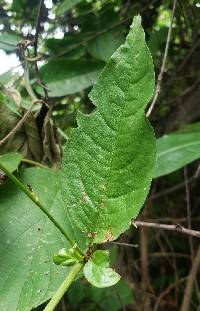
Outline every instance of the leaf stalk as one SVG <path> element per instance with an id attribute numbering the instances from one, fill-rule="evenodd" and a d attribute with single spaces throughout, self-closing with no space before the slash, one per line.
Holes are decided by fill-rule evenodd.
<path id="1" fill-rule="evenodd" d="M 60 286 L 57 291 L 48 304 L 45 308 L 44 311 L 53 311 L 60 301 L 69 287 L 76 278 L 76 277 L 81 270 L 83 269 L 84 263 L 76 263 L 71 270 L 63 282 Z"/>

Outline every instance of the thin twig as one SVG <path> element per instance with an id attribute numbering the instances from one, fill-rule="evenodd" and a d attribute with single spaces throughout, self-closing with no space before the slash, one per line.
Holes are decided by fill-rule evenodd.
<path id="1" fill-rule="evenodd" d="M 32 109 L 36 102 L 33 102 L 31 106 L 29 108 L 25 113 L 23 116 L 13 129 L 1 140 L 0 141 L 0 146 L 5 143 L 8 139 L 16 133 L 16 132 L 22 125 L 26 120 L 30 113 Z"/>
<path id="2" fill-rule="evenodd" d="M 180 70 L 184 69 L 183 68 L 186 64 L 192 55 L 198 47 L 200 44 L 200 37 L 197 41 L 197 37 L 196 39 L 195 37 L 196 41 L 196 42 L 193 43 L 192 47 L 186 55 L 179 67 L 177 69 L 169 79 L 166 83 L 166 85 L 168 85 L 172 82 L 174 78 Z"/>
<path id="3" fill-rule="evenodd" d="M 28 63 L 26 60 L 25 67 L 24 75 L 25 87 L 27 92 L 31 98 L 32 102 L 36 101 L 37 100 L 38 100 L 31 86 L 29 78 L 29 74 Z"/>
<path id="4" fill-rule="evenodd" d="M 140 248 L 141 268 L 141 285 L 143 292 L 143 300 L 142 298 L 143 310 L 145 311 L 149 311 L 150 309 L 150 298 L 148 294 L 147 296 L 147 291 L 148 293 L 150 286 L 149 269 L 149 265 L 148 242 L 148 237 L 146 232 L 144 228 L 142 227 L 140 231 Z"/>
<path id="5" fill-rule="evenodd" d="M 188 179 L 187 168 L 185 165 L 184 170 L 185 186 L 186 194 L 187 210 L 187 214 L 188 228 L 191 229 L 191 208 L 190 195 L 190 191 L 188 183 Z M 194 263 L 194 248 L 192 236 L 190 234 L 189 238 L 189 242 L 191 258 L 192 266 Z M 197 282 L 195 279 L 195 286 L 198 298 L 198 299 L 200 298 L 198 294 L 199 292 L 199 287 Z"/>
<path id="6" fill-rule="evenodd" d="M 166 189 L 166 190 L 161 191 L 152 195 L 150 195 L 152 200 L 162 197 L 164 195 L 172 193 L 180 189 L 185 187 L 185 182 L 183 182 L 179 184 Z M 188 184 L 189 184 L 195 181 L 199 178 L 200 178 L 200 176 L 196 176 L 196 175 L 190 178 L 188 178 Z"/>
<path id="7" fill-rule="evenodd" d="M 190 307 L 190 304 L 192 296 L 193 287 L 196 277 L 200 264 L 200 245 L 197 252 L 197 253 L 194 259 L 194 260 L 190 273 L 188 277 L 186 286 L 185 291 L 183 297 L 182 305 L 180 310 L 183 311 L 188 311 Z"/>
<path id="8" fill-rule="evenodd" d="M 138 4 L 133 7 L 133 11 L 130 12 L 130 16 L 119 21 L 120 22 L 115 23 L 103 30 L 96 33 L 96 34 L 89 36 L 84 40 L 78 43 L 73 45 L 72 47 L 64 49 L 59 53 L 51 57 L 49 57 L 49 61 L 56 59 L 71 52 L 79 47 L 83 45 L 83 46 L 90 41 L 96 38 L 97 38 L 108 31 L 113 29 L 127 22 L 133 18 L 133 15 L 138 8 L 139 10 L 139 4 Z M 145 6 L 140 10 L 140 14 L 144 12 L 145 12 L 145 10 L 149 8 L 150 5 L 153 5 L 156 0 L 153 0 Z"/>
<path id="9" fill-rule="evenodd" d="M 175 225 L 162 224 L 154 223 L 139 221 L 133 221 L 132 224 L 136 227 L 146 227 L 158 229 L 162 229 L 172 231 L 176 231 L 184 234 L 193 236 L 199 238 L 200 238 L 200 231 L 198 231 L 190 229 L 184 227 L 179 224 Z"/>
<path id="10" fill-rule="evenodd" d="M 23 64 L 26 62 L 24 61 L 22 61 L 19 65 L 17 65 L 2 73 L 2 75 L 7 74 L 10 72 L 11 72 L 15 69 L 20 67 L 24 65 Z"/>
<path id="11" fill-rule="evenodd" d="M 138 245 L 136 244 L 132 244 L 120 242 L 112 241 L 113 242 L 109 242 L 109 243 L 121 246 L 125 246 L 129 247 L 138 248 Z"/>
<path id="12" fill-rule="evenodd" d="M 34 57 L 37 58 L 38 54 L 38 40 L 40 32 L 40 26 L 42 14 L 42 9 L 44 4 L 44 0 L 40 0 L 39 4 L 37 17 L 36 24 L 36 31 L 34 39 Z M 45 94 L 46 100 L 48 97 L 48 89 L 44 82 L 40 79 L 39 71 L 37 63 L 37 61 L 34 62 L 35 70 L 35 76 L 38 84 L 43 88 Z"/>
<path id="13" fill-rule="evenodd" d="M 199 165 L 194 176 L 194 178 L 200 177 L 200 163 Z"/>
<path id="14" fill-rule="evenodd" d="M 42 12 L 43 0 L 40 0 L 39 4 L 37 17 L 36 24 L 36 30 L 34 43 L 34 47 L 36 55 L 34 56 L 37 56 L 37 50 L 38 42 L 38 38 L 40 30 L 40 25 Z"/>
<path id="15" fill-rule="evenodd" d="M 170 23 L 168 31 L 166 43 L 164 55 L 161 68 L 157 81 L 156 89 L 154 97 L 150 107 L 146 114 L 148 118 L 149 117 L 153 110 L 161 90 L 161 86 L 165 70 L 168 53 L 169 49 L 169 45 L 172 31 L 173 22 L 176 8 L 177 2 L 177 0 L 174 0 L 173 2 L 173 6 L 172 11 Z"/>
<path id="16" fill-rule="evenodd" d="M 160 295 L 158 298 L 153 310 L 153 311 L 157 311 L 160 303 L 164 297 L 164 296 L 168 295 L 173 288 L 177 286 L 177 285 L 176 281 L 175 283 L 170 284 Z M 180 279 L 179 278 L 178 285 L 179 285 L 187 279 L 188 278 L 184 277 Z"/>
<path id="17" fill-rule="evenodd" d="M 122 310 L 125 311 L 126 311 L 126 309 L 124 305 L 120 295 L 116 287 L 117 286 L 113 286 L 113 288 L 112 288 L 114 292 L 115 293 L 120 305 Z"/>
<path id="18" fill-rule="evenodd" d="M 184 171 L 185 187 L 186 196 L 187 208 L 187 223 L 188 229 L 191 229 L 192 225 L 191 220 L 191 210 L 190 197 L 190 193 L 189 189 L 188 180 L 187 167 L 184 167 Z M 192 263 L 193 261 L 194 249 L 193 244 L 192 237 L 193 236 L 189 235 L 189 242 L 191 257 Z"/>
<path id="19" fill-rule="evenodd" d="M 15 134 L 18 129 L 19 129 L 26 120 L 29 115 L 30 114 L 33 107 L 36 103 L 40 103 L 44 104 L 45 103 L 44 101 L 37 98 L 31 86 L 29 79 L 29 76 L 28 65 L 26 61 L 25 66 L 24 78 L 25 80 L 25 85 L 27 92 L 31 98 L 32 102 L 32 104 L 20 120 L 12 130 L 0 141 L 0 145 L 4 144 L 11 136 Z"/>
<path id="20" fill-rule="evenodd" d="M 181 253 L 173 253 L 173 254 L 170 252 L 153 252 L 155 253 L 150 253 L 150 256 L 153 257 L 174 257 L 172 256 L 179 258 L 183 258 L 191 260 L 190 259 L 190 255 Z"/>
<path id="21" fill-rule="evenodd" d="M 26 158 L 22 159 L 22 162 L 30 164 L 36 166 L 43 168 L 47 168 L 49 167 L 39 162 L 34 161 L 29 159 L 24 159 Z"/>

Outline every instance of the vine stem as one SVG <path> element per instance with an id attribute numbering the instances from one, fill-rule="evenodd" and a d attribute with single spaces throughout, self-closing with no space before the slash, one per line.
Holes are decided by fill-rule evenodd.
<path id="1" fill-rule="evenodd" d="M 48 211 L 39 200 L 37 196 L 34 192 L 29 191 L 27 187 L 17 178 L 11 173 L 0 163 L 0 169 L 5 172 L 5 173 L 15 185 L 29 197 L 40 209 L 49 219 L 57 228 L 63 235 L 73 247 L 75 243 L 75 242 L 71 240 L 67 233 L 60 225 L 56 220 Z M 83 253 L 77 245 L 77 248 L 80 254 L 83 255 L 84 255 Z"/>
<path id="2" fill-rule="evenodd" d="M 44 311 L 53 311 L 58 304 L 69 287 L 75 279 L 78 274 L 82 269 L 84 265 L 84 263 L 76 263 L 72 268 L 71 270 L 63 282 L 60 286 L 57 291 L 48 304 L 45 308 Z"/>
<path id="3" fill-rule="evenodd" d="M 21 160 L 22 162 L 37 166 L 43 168 L 48 168 L 48 166 L 42 164 L 42 163 L 31 160 L 25 158 Z"/>

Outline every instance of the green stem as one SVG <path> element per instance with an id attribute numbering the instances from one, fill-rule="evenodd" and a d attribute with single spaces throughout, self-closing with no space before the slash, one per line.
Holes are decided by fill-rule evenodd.
<path id="1" fill-rule="evenodd" d="M 22 159 L 22 162 L 30 164 L 43 168 L 48 168 L 48 167 L 38 162 L 31 160 L 27 159 L 23 158 L 25 159 Z"/>
<path id="2" fill-rule="evenodd" d="M 44 310 L 45 311 L 53 311 L 58 304 L 69 287 L 75 279 L 78 274 L 82 269 L 84 265 L 84 263 L 76 263 L 73 267 L 71 271 L 69 273 L 66 278 L 60 286 L 57 291 L 48 304 Z"/>
<path id="3" fill-rule="evenodd" d="M 48 211 L 39 200 L 34 192 L 29 191 L 27 187 L 22 183 L 21 183 L 19 179 L 18 179 L 11 173 L 0 163 L 0 169 L 5 172 L 5 173 L 19 189 L 25 193 L 40 209 L 49 219 L 58 229 L 65 237 L 72 246 L 74 246 L 75 242 L 73 242 L 70 238 L 67 233 L 60 225 L 55 219 Z M 83 255 L 83 252 L 77 247 L 81 255 Z"/>
<path id="4" fill-rule="evenodd" d="M 67 141 L 68 141 L 69 137 L 63 132 L 65 131 L 63 131 L 59 128 L 57 126 L 57 130 L 60 135 Z"/>
<path id="5" fill-rule="evenodd" d="M 38 99 L 37 98 L 32 88 L 30 83 L 29 76 L 28 64 L 25 60 L 25 66 L 24 77 L 25 87 L 27 91 L 27 92 L 31 98 L 32 102 L 34 102 Z"/>

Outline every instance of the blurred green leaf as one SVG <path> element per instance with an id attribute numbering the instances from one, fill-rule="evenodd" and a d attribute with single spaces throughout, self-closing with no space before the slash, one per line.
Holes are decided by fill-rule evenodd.
<path id="1" fill-rule="evenodd" d="M 159 53 L 160 53 L 162 49 L 162 46 L 165 45 L 167 35 L 168 31 L 168 27 L 160 27 L 160 28 L 155 30 L 152 32 L 148 41 L 148 46 L 151 52 L 153 59 L 154 57 L 156 62 L 156 58 L 158 54 Z"/>
<path id="2" fill-rule="evenodd" d="M 99 309 L 107 311 L 116 311 L 121 310 L 121 303 L 125 306 L 133 303 L 133 294 L 131 289 L 128 284 L 121 280 L 115 285 L 115 290 L 113 287 L 107 288 L 97 288 L 88 283 L 85 283 L 84 280 L 79 280 L 73 284 L 70 288 L 68 292 L 68 297 L 71 305 L 76 311 L 99 310 Z M 119 302 L 118 295 L 120 298 L 121 302 Z"/>
<path id="3" fill-rule="evenodd" d="M 69 59 L 80 59 L 80 57 L 84 55 L 85 51 L 85 47 L 83 45 L 84 41 L 83 34 L 77 34 L 77 33 L 73 35 L 68 34 L 68 35 L 61 39 L 50 38 L 45 41 L 45 45 L 46 47 L 49 51 L 51 55 L 55 55 L 56 56 L 59 54 L 65 55 L 66 54 Z"/>
<path id="4" fill-rule="evenodd" d="M 100 288 L 109 287 L 115 284 L 120 280 L 120 276 L 113 269 L 109 267 L 110 262 L 109 261 L 109 252 L 107 251 L 103 251 L 99 250 L 99 251 L 94 252 L 91 259 L 86 263 L 83 269 L 84 275 L 85 277 L 88 281 L 90 283 L 94 286 Z"/>
<path id="5" fill-rule="evenodd" d="M 2 32 L 0 35 L 0 41 L 3 41 L 1 42 L 0 43 L 0 49 L 4 50 L 8 52 L 11 52 L 16 50 L 17 45 L 20 41 L 21 37 L 13 33 Z M 9 44 L 6 44 L 7 43 Z"/>
<path id="6" fill-rule="evenodd" d="M 124 43 L 125 39 L 125 37 L 123 33 L 123 29 L 122 27 L 118 27 L 118 28 L 108 31 L 98 36 L 92 40 L 90 40 L 87 46 L 87 49 L 90 54 L 95 58 L 107 61 L 118 47 Z"/>
<path id="7" fill-rule="evenodd" d="M 15 102 L 13 98 L 10 96 L 3 94 L 0 90 L 0 104 L 4 104 L 7 108 L 15 114 L 19 116 L 20 116 L 20 113 L 19 113 Z"/>
<path id="8" fill-rule="evenodd" d="M 84 0 L 65 0 L 64 2 L 59 5 L 56 9 L 56 15 L 62 15 L 68 10 L 72 8 L 79 3 L 83 1 Z"/>
<path id="9" fill-rule="evenodd" d="M 0 162 L 6 169 L 12 173 L 13 172 L 17 169 L 23 157 L 21 154 L 15 152 L 11 152 L 3 155 L 0 155 Z"/>
<path id="10" fill-rule="evenodd" d="M 200 133 L 200 122 L 194 122 L 196 123 L 187 124 L 180 128 L 181 129 L 177 132 L 182 133 L 196 133 L 194 132 Z"/>
<path id="11" fill-rule="evenodd" d="M 193 132 L 195 133 L 175 134 L 165 135 L 157 140 L 157 157 L 156 170 L 155 177 L 159 177 L 168 174 L 181 168 L 195 160 L 200 158 L 200 132 Z"/>
<path id="12" fill-rule="evenodd" d="M 27 3 L 27 0 L 13 0 L 12 3 L 12 7 L 11 7 L 13 11 L 18 11 L 23 10 L 23 9 Z"/>
<path id="13" fill-rule="evenodd" d="M 12 71 L 8 71 L 0 75 L 0 83 L 5 85 L 9 83 L 11 83 L 12 84 L 15 80 L 19 78 L 19 74 L 17 73 L 13 73 Z"/>
<path id="14" fill-rule="evenodd" d="M 40 73 L 41 73 L 41 77 L 47 85 L 49 89 L 49 97 L 58 97 L 76 93 L 81 91 L 88 87 L 93 85 L 96 81 L 103 67 L 103 63 L 95 61 L 71 60 L 64 59 L 60 59 L 52 61 L 42 67 Z"/>

